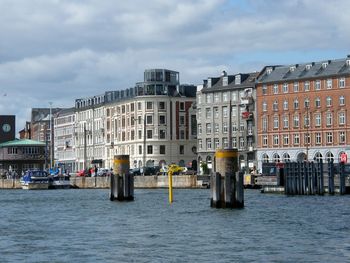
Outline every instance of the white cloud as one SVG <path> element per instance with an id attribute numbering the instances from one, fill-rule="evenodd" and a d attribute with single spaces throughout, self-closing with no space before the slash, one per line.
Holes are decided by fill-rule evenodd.
<path id="1" fill-rule="evenodd" d="M 349 52 L 350 40 L 350 18 L 346 11 L 350 9 L 350 2 L 346 0 L 292 0 L 288 1 L 258 0 L 204 0 L 134 1 L 66 0 L 1 0 L 0 10 L 5 10 L 0 17 L 0 104 L 0 114 L 16 114 L 18 119 L 29 119 L 28 110 L 32 107 L 46 107 L 49 101 L 54 101 L 56 106 L 72 106 L 75 98 L 102 93 L 107 90 L 127 88 L 142 80 L 144 68 L 167 68 L 179 71 L 181 82 L 200 84 L 206 77 L 219 75 L 223 69 L 231 73 L 258 70 L 266 63 L 273 61 L 279 63 L 288 63 L 288 59 L 303 58 L 307 59 L 314 54 L 329 59 L 328 54 L 340 54 L 344 56 Z M 1 96 L 5 91 L 9 96 Z"/>

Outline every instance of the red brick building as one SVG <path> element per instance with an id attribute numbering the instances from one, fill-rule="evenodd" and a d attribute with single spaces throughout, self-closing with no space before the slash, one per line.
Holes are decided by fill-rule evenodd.
<path id="1" fill-rule="evenodd" d="M 257 103 L 258 125 L 257 129 L 258 145 L 257 155 L 259 169 L 263 162 L 271 162 L 321 159 L 325 161 L 332 159 L 337 163 L 342 153 L 350 154 L 349 126 L 346 122 L 349 118 L 350 94 L 350 56 L 344 59 L 332 60 L 285 66 L 267 66 L 262 70 L 257 79 Z"/>

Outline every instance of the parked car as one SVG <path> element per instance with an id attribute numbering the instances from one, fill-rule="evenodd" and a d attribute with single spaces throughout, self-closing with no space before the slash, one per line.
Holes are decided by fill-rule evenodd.
<path id="1" fill-rule="evenodd" d="M 98 176 L 106 176 L 110 173 L 110 169 L 106 168 L 98 168 L 97 175 Z"/>
<path id="2" fill-rule="evenodd" d="M 81 169 L 83 170 L 79 170 L 77 173 L 77 176 L 88 176 L 88 171 L 84 169 Z"/>

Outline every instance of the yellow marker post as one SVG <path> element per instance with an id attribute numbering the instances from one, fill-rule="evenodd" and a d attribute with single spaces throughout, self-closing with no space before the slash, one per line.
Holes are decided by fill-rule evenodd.
<path id="1" fill-rule="evenodd" d="M 172 173 L 170 170 L 168 173 L 168 177 L 169 193 L 169 203 L 171 204 L 173 202 L 173 198 L 172 183 Z"/>

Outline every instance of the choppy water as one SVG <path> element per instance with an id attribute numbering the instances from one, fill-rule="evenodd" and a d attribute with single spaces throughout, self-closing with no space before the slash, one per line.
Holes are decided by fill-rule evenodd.
<path id="1" fill-rule="evenodd" d="M 0 190 L 0 262 L 254 262 L 350 262 L 350 196 L 308 196 L 288 197 L 281 195 L 266 195 L 253 190 L 245 191 L 245 208 L 241 210 L 210 209 L 209 190 L 174 190 L 174 203 L 170 206 L 167 202 L 167 190 L 135 190 L 135 202 L 121 203 L 108 201 L 108 190 L 56 190 L 40 191 Z"/>

